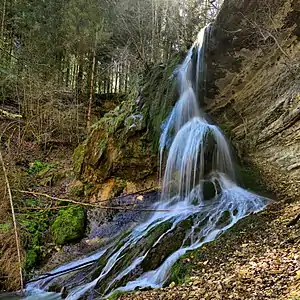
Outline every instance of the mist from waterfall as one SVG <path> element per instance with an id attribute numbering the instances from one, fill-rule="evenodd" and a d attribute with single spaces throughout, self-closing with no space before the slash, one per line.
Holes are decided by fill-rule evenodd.
<path id="1" fill-rule="evenodd" d="M 28 299 L 42 299 L 42 295 L 51 299 L 59 299 L 56 294 L 46 292 L 50 287 L 59 282 L 67 289 L 68 293 L 67 299 L 78 299 L 86 295 L 88 299 L 99 299 L 104 298 L 116 291 L 129 291 L 138 288 L 150 287 L 154 288 L 161 287 L 168 278 L 172 266 L 183 254 L 213 240 L 219 235 L 235 224 L 239 220 L 252 213 L 262 210 L 266 204 L 266 200 L 257 195 L 243 189 L 235 183 L 235 175 L 230 148 L 224 136 L 218 127 L 209 123 L 199 105 L 199 95 L 205 75 L 205 42 L 209 33 L 209 25 L 199 33 L 196 41 L 189 51 L 184 61 L 176 70 L 176 75 L 180 96 L 172 111 L 163 123 L 160 141 L 160 157 L 161 169 L 165 169 L 162 178 L 162 190 L 160 200 L 152 206 L 156 211 L 145 221 L 138 225 L 123 237 L 119 237 L 113 242 L 92 255 L 70 263 L 52 271 L 50 276 L 27 285 Z M 156 268 L 142 268 L 161 244 L 169 242 L 172 236 L 180 241 L 178 245 Z M 137 253 L 138 245 L 142 245 Z M 148 238 L 154 234 L 155 238 Z M 75 265 L 79 268 L 72 269 Z"/>

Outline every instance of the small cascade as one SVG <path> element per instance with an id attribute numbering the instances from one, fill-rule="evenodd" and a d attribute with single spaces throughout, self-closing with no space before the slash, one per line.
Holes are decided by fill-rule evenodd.
<path id="1" fill-rule="evenodd" d="M 160 154 L 161 170 L 165 169 L 162 179 L 162 191 L 160 200 L 151 207 L 156 210 L 149 218 L 90 256 L 65 265 L 53 271 L 47 276 L 27 285 L 28 299 L 40 299 L 54 296 L 49 291 L 55 286 L 64 287 L 68 293 L 67 299 L 102 299 L 116 291 L 128 291 L 137 288 L 150 287 L 154 288 L 161 287 L 168 278 L 172 265 L 185 253 L 213 240 L 241 219 L 252 213 L 262 210 L 268 200 L 244 190 L 235 183 L 235 174 L 229 145 L 218 127 L 209 123 L 199 105 L 199 95 L 202 83 L 205 79 L 205 53 L 204 49 L 210 26 L 202 29 L 184 61 L 176 71 L 180 96 L 176 104 L 163 124 L 160 142 Z"/>

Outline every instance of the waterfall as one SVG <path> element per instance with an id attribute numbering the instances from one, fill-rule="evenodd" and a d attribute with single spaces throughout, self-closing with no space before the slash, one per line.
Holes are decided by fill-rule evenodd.
<path id="1" fill-rule="evenodd" d="M 241 219 L 252 213 L 257 212 L 263 209 L 267 200 L 240 187 L 235 182 L 235 175 L 230 148 L 224 136 L 218 127 L 209 123 L 199 105 L 200 86 L 205 78 L 205 43 L 209 30 L 209 25 L 199 33 L 196 41 L 189 51 L 183 63 L 177 68 L 176 73 L 180 97 L 167 118 L 163 123 L 160 141 L 160 153 L 161 171 L 165 167 L 162 183 L 162 190 L 160 200 L 152 206 L 156 211 L 145 221 L 114 241 L 90 256 L 72 262 L 52 271 L 50 275 L 27 285 L 26 290 L 28 294 L 27 299 L 60 299 L 58 294 L 47 292 L 51 286 L 58 285 L 67 289 L 68 295 L 66 299 L 77 299 L 84 297 L 91 299 L 99 299 L 104 298 L 116 291 L 129 291 L 137 288 L 150 287 L 154 288 L 161 287 L 168 278 L 172 265 L 185 253 L 213 240 Z"/>

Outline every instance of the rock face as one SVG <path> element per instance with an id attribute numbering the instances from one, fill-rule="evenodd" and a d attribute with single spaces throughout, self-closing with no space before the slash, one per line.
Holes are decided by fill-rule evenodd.
<path id="1" fill-rule="evenodd" d="M 90 201 L 106 201 L 113 197 L 121 194 L 124 189 L 128 192 L 134 192 L 157 185 L 158 138 L 160 134 L 160 126 L 172 105 L 172 101 L 175 88 L 171 85 L 172 81 L 168 80 L 178 61 L 175 57 L 165 66 L 158 66 L 150 70 L 145 76 L 144 81 L 140 84 L 144 87 L 135 95 L 127 95 L 127 98 L 118 106 L 113 110 L 105 114 L 98 122 L 94 124 L 86 140 L 78 146 L 74 153 L 73 158 L 74 171 L 79 179 L 93 187 L 90 190 Z"/>
<path id="2" fill-rule="evenodd" d="M 212 27 L 211 37 L 207 54 L 207 84 L 205 104 L 207 112 L 231 139 L 240 157 L 246 158 L 259 170 L 269 188 L 279 194 L 294 198 L 300 195 L 300 43 L 300 4 L 298 0 L 264 0 L 263 2 L 254 0 L 227 0 Z M 169 78 L 179 60 L 175 58 L 168 65 L 152 68 L 145 77 L 144 87 L 137 97 L 128 98 L 112 111 L 106 114 L 94 126 L 86 141 L 77 148 L 74 155 L 74 167 L 79 179 L 92 185 L 97 193 L 96 199 L 106 200 L 122 192 L 124 188 L 129 192 L 153 185 L 156 178 L 158 140 L 161 124 L 176 99 Z"/>
<path id="3" fill-rule="evenodd" d="M 262 172 L 266 182 L 272 190 L 279 194 L 295 198 L 300 195 L 300 42 L 300 2 L 296 0 L 275 0 L 269 1 L 243 0 L 227 0 L 212 29 L 212 38 L 208 52 L 208 64 L 206 109 L 212 117 L 230 137 L 242 158 L 247 154 L 250 161 Z"/>

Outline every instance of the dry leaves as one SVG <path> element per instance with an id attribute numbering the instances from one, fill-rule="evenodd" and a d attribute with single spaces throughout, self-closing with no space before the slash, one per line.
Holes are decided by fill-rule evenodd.
<path id="1" fill-rule="evenodd" d="M 123 295 L 120 299 L 151 300 L 164 299 L 194 299 L 213 300 L 217 299 L 254 300 L 276 299 L 281 300 L 298 300 L 300 296 L 300 241 L 297 237 L 300 233 L 300 221 L 293 227 L 285 226 L 300 210 L 300 203 L 284 204 L 269 208 L 264 212 L 253 217 L 251 223 L 242 227 L 236 236 L 227 234 L 220 238 L 215 245 L 208 244 L 198 250 L 200 259 L 194 253 L 184 260 L 185 264 L 190 262 L 192 275 L 189 282 L 179 285 L 172 282 L 168 287 L 159 289 Z M 263 224 L 258 226 L 259 221 Z"/>

